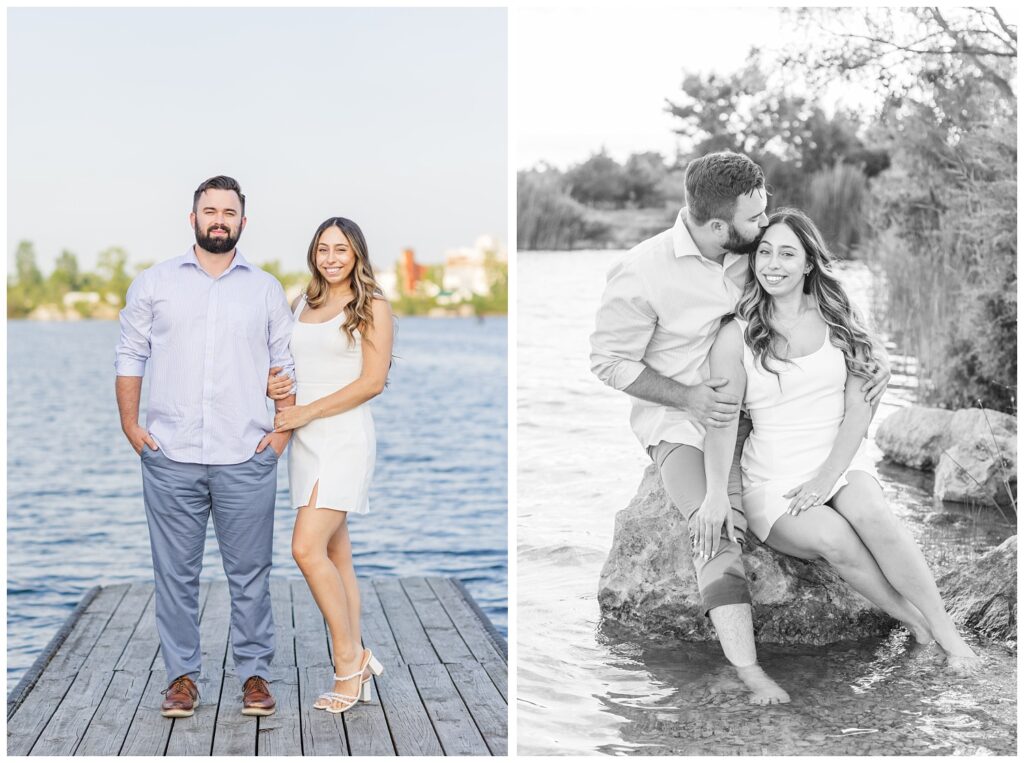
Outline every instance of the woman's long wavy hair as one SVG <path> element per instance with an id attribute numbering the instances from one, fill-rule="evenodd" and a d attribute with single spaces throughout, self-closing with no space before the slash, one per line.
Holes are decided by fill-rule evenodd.
<path id="1" fill-rule="evenodd" d="M 317 229 L 308 248 L 307 262 L 312 278 L 305 292 L 307 304 L 316 309 L 326 301 L 329 293 L 329 285 L 316 266 L 316 252 L 321 236 L 328 228 L 337 227 L 347 239 L 356 259 L 349 281 L 355 298 L 345 308 L 345 318 L 341 325 L 350 346 L 354 346 L 354 333 L 358 330 L 366 342 L 367 329 L 373 328 L 372 302 L 375 297 L 383 297 L 383 292 L 375 278 L 365 238 L 360 228 L 354 221 L 341 217 L 332 217 L 323 222 Z"/>
<path id="2" fill-rule="evenodd" d="M 833 259 L 820 232 L 810 218 L 800 210 L 792 208 L 781 208 L 774 211 L 769 218 L 767 229 L 776 224 L 785 224 L 798 238 L 805 251 L 810 271 L 804 278 L 803 293 L 812 296 L 818 312 L 828 326 L 831 343 L 843 352 L 848 370 L 856 376 L 871 378 L 872 347 L 862 318 L 833 272 L 831 265 Z M 774 325 L 775 304 L 773 299 L 762 287 L 756 276 L 756 254 L 749 257 L 749 275 L 744 293 L 737 308 L 737 316 L 746 321 L 745 339 L 753 354 L 765 370 L 778 376 L 780 372 L 768 366 L 768 359 L 784 364 L 792 362 L 780 356 L 778 349 L 787 342 Z"/>

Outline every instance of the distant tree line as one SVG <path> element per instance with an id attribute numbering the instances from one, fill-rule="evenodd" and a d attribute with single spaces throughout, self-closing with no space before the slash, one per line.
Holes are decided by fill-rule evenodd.
<path id="1" fill-rule="evenodd" d="M 603 150 L 562 172 L 549 167 L 519 172 L 517 238 L 522 249 L 557 249 L 589 246 L 610 232 L 601 219 L 600 210 L 663 207 L 679 208 L 684 202 L 684 170 L 690 159 L 712 151 L 731 150 L 747 154 L 765 169 L 770 194 L 769 207 L 799 206 L 816 218 L 835 253 L 853 257 L 864 225 L 864 203 L 868 181 L 890 166 L 889 150 L 864 138 L 860 120 L 847 111 L 828 114 L 810 96 L 789 94 L 783 84 L 766 76 L 767 66 L 755 52 L 742 70 L 728 75 L 694 74 L 685 76 L 680 97 L 665 106 L 678 122 L 675 130 L 692 149 L 670 161 L 655 152 L 634 153 L 621 164 Z"/>

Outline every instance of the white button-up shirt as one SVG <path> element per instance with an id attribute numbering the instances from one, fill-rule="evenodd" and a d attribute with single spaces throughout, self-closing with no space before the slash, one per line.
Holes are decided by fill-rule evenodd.
<path id="1" fill-rule="evenodd" d="M 591 369 L 605 384 L 622 391 L 631 385 L 646 367 L 683 385 L 694 385 L 708 379 L 708 357 L 723 317 L 734 312 L 747 278 L 748 256 L 726 253 L 721 265 L 702 256 L 684 224 L 686 208 L 679 213 L 674 227 L 637 245 L 611 266 L 591 342 Z M 632 397 L 631 426 L 644 448 L 664 440 L 703 449 L 705 429 L 689 412 Z"/>
<path id="2" fill-rule="evenodd" d="M 184 255 L 157 264 L 139 274 L 128 290 L 125 307 L 120 314 L 121 335 L 116 352 L 115 368 L 118 376 L 143 376 L 148 365 L 150 379 L 146 426 L 165 455 L 173 461 L 211 465 L 237 464 L 250 459 L 263 436 L 274 429 L 266 395 L 269 367 L 279 365 L 294 378 L 294 366 L 289 348 L 293 319 L 281 284 L 273 276 L 247 262 L 236 248 L 230 267 L 216 279 L 202 269 L 191 246 Z"/>

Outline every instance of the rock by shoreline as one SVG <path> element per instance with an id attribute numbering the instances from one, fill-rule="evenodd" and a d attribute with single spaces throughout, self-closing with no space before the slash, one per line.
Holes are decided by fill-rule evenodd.
<path id="1" fill-rule="evenodd" d="M 909 406 L 892 413 L 879 426 L 874 440 L 890 461 L 918 469 L 935 471 L 934 496 L 940 500 L 965 503 L 978 503 L 1006 508 L 1012 506 L 1016 500 L 1017 462 L 1017 423 L 1015 417 L 998 411 L 974 408 L 952 411 L 922 406 Z"/>
<path id="2" fill-rule="evenodd" d="M 601 573 L 598 598 L 602 614 L 642 634 L 670 636 L 684 640 L 712 640 L 716 637 L 701 604 L 690 555 L 685 521 L 666 495 L 656 468 L 653 464 L 646 470 L 632 503 L 617 514 L 613 546 Z M 752 596 L 756 639 L 763 643 L 826 644 L 841 640 L 881 635 L 890 630 L 895 622 L 846 585 L 826 563 L 808 563 L 778 553 L 759 543 L 751 533 L 743 557 Z"/>
<path id="3" fill-rule="evenodd" d="M 687 641 L 703 641 L 716 639 L 710 620 L 704 615 L 691 562 L 685 521 L 665 492 L 655 465 L 647 467 L 634 499 L 616 515 L 614 543 L 601 572 L 598 599 L 603 617 L 642 635 L 667 636 Z M 850 588 L 825 562 L 804 562 L 776 552 L 749 535 L 743 558 L 753 602 L 754 631 L 757 642 L 818 645 L 884 635 L 897 623 Z M 956 621 L 992 636 L 1016 631 L 1016 541 L 1015 536 L 965 570 L 945 575 L 938 583 Z"/>

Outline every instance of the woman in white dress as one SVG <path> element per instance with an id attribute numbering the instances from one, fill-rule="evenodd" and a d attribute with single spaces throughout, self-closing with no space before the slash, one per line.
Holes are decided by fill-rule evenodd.
<path id="1" fill-rule="evenodd" d="M 920 642 L 938 641 L 952 670 L 963 673 L 974 669 L 980 660 L 961 637 L 946 610 L 925 559 L 910 533 L 887 508 L 880 485 L 858 457 L 873 412 L 859 389 L 869 374 L 873 349 L 857 312 L 830 268 L 830 256 L 819 231 L 805 214 L 792 208 L 774 211 L 755 254 L 750 257 L 750 278 L 737 310 L 737 319 L 722 327 L 710 355 L 710 377 L 729 380 L 724 390 L 743 399 L 754 426 L 741 454 L 743 505 L 749 528 L 766 544 L 783 553 L 803 559 L 825 559 L 856 590 L 892 616 L 904 622 Z M 737 430 L 735 419 L 730 427 L 709 429 L 705 440 L 706 503 L 718 503 L 728 512 L 727 484 Z M 709 546 L 714 542 L 709 533 L 698 530 L 697 542 Z"/>
<path id="2" fill-rule="evenodd" d="M 297 508 L 291 551 L 331 632 L 335 672 L 333 689 L 320 696 L 313 707 L 337 713 L 346 711 L 360 699 L 370 700 L 371 673 L 380 674 L 384 668 L 361 643 L 359 594 L 347 524 L 348 513 L 366 514 L 376 449 L 374 426 L 368 402 L 384 389 L 392 355 L 393 331 L 392 313 L 374 277 L 364 236 L 356 223 L 337 216 L 320 225 L 311 241 L 307 260 L 313 279 L 293 305 L 295 319 L 290 347 L 295 362 L 296 404 L 280 411 L 275 418 L 275 431 L 295 430 L 290 443 L 288 467 L 292 506 Z M 268 381 L 268 395 L 277 400 L 291 393 L 291 382 L 285 377 L 278 379 L 274 368 Z"/>

